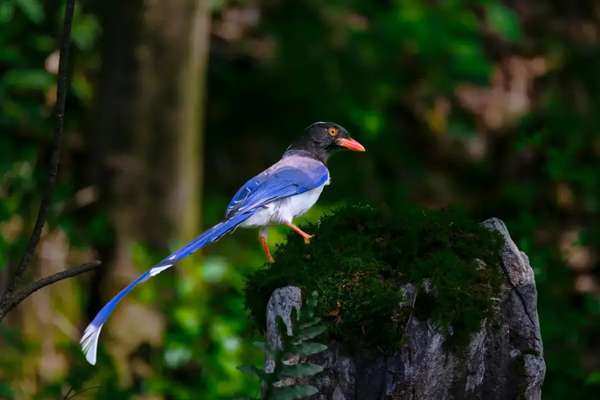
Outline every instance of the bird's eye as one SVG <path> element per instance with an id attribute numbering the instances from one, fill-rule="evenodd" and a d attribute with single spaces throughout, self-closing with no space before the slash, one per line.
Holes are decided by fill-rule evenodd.
<path id="1" fill-rule="evenodd" d="M 328 131 L 329 135 L 334 136 L 336 136 L 338 133 L 338 129 L 334 127 L 332 127 L 328 129 Z"/>

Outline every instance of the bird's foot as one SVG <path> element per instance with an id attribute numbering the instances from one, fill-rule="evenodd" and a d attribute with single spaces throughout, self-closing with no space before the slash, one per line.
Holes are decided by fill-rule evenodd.
<path id="1" fill-rule="evenodd" d="M 285 225 L 287 226 L 299 234 L 304 238 L 304 242 L 307 244 L 309 244 L 311 239 L 315 236 L 306 233 L 291 223 L 286 222 Z"/>
<path id="2" fill-rule="evenodd" d="M 274 260 L 270 253 L 270 252 L 267 245 L 267 241 L 265 237 L 261 236 L 260 239 L 264 250 L 268 260 L 270 263 L 274 263 Z"/>
<path id="3" fill-rule="evenodd" d="M 314 235 L 310 235 L 306 234 L 307 235 L 302 237 L 304 237 L 304 241 L 306 244 L 310 244 L 310 240 L 314 237 Z"/>

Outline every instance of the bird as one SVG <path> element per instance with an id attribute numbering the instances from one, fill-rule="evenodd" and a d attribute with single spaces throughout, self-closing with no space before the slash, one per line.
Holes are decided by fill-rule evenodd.
<path id="1" fill-rule="evenodd" d="M 206 231 L 147 271 L 126 287 L 104 306 L 86 328 L 80 342 L 85 357 L 90 364 L 95 365 L 99 338 L 102 327 L 121 299 L 125 296 L 137 285 L 173 266 L 178 262 L 210 243 L 218 240 L 226 234 L 231 233 L 237 228 L 259 228 L 259 238 L 269 262 L 275 262 L 267 246 L 268 230 L 270 226 L 284 224 L 297 233 L 308 243 L 314 237 L 294 225 L 293 220 L 307 212 L 317 201 L 325 186 L 330 184 L 330 175 L 326 164 L 331 156 L 341 150 L 346 149 L 363 153 L 366 149 L 357 141 L 351 138 L 347 130 L 333 122 L 316 122 L 305 129 L 303 134 L 288 147 L 279 161 L 245 183 L 233 197 L 228 206 L 222 221 Z"/>

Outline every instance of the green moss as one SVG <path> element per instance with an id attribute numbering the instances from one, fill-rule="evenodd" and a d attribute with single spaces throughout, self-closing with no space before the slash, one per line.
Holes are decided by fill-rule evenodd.
<path id="1" fill-rule="evenodd" d="M 453 343 L 463 343 L 480 328 L 481 321 L 493 312 L 493 298 L 498 292 L 503 278 L 498 268 L 501 235 L 487 229 L 459 212 L 448 210 L 426 210 L 416 207 L 410 207 L 388 210 L 357 206 L 338 209 L 323 217 L 320 222 L 305 225 L 301 228 L 315 236 L 308 246 L 298 234 L 290 233 L 286 244 L 279 246 L 274 256 L 276 262 L 257 271 L 249 276 L 246 283 L 246 305 L 260 326 L 264 327 L 267 302 L 274 289 L 289 285 L 299 286 L 304 293 L 319 292 L 317 315 L 323 318 L 329 337 L 349 344 L 359 341 L 368 346 L 382 350 L 399 347 L 405 339 L 403 331 L 409 318 L 430 318 L 440 332 L 447 332 L 449 327 L 453 327 Z M 399 287 L 409 281 L 419 288 L 414 310 Z M 427 279 L 435 291 L 428 293 L 424 290 Z M 486 265 L 479 265 L 477 259 L 481 260 Z"/>

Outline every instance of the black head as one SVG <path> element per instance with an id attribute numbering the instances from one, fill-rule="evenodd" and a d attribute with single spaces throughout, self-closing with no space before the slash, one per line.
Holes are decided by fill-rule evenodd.
<path id="1" fill-rule="evenodd" d="M 300 151 L 304 151 L 309 153 L 316 158 L 326 163 L 329 157 L 338 151 L 343 149 L 347 149 L 364 152 L 365 150 L 363 146 L 355 140 L 351 138 L 346 129 L 337 124 L 328 122 L 317 122 L 306 128 L 303 135 L 287 149 L 286 154 L 289 154 Z"/>

